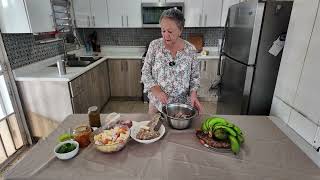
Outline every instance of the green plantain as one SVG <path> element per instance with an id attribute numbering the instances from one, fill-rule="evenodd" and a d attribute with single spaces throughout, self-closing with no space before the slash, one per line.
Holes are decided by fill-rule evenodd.
<path id="1" fill-rule="evenodd" d="M 233 129 L 235 130 L 237 134 L 242 135 L 243 135 L 243 132 L 242 131 L 238 126 L 234 125 Z"/>
<path id="2" fill-rule="evenodd" d="M 225 133 L 227 132 L 223 129 L 221 128 L 214 131 L 214 136 L 218 139 L 223 140 L 228 138 L 228 133 Z"/>
<path id="3" fill-rule="evenodd" d="M 236 137 L 231 135 L 228 136 L 228 137 L 230 141 L 231 147 L 231 149 L 234 154 L 238 154 L 240 150 L 240 145 Z"/>
<path id="4" fill-rule="evenodd" d="M 214 127 L 213 131 L 214 131 L 221 128 L 223 129 L 229 134 L 233 136 L 237 136 L 236 132 L 231 128 L 226 126 L 218 125 Z"/>
<path id="5" fill-rule="evenodd" d="M 237 135 L 236 137 L 237 139 L 240 144 L 240 145 L 244 143 L 244 137 L 242 135 L 238 134 Z"/>

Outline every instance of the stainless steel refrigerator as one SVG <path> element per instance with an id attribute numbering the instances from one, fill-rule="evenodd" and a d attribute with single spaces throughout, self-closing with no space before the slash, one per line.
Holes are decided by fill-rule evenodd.
<path id="1" fill-rule="evenodd" d="M 292 2 L 284 1 L 258 1 L 256 0 L 237 4 L 230 7 L 224 31 L 224 35 L 220 58 L 220 65 L 218 70 L 220 79 L 217 109 L 217 114 L 228 114 L 265 115 L 269 115 L 273 95 L 282 54 L 275 56 L 268 52 L 273 43 L 280 35 L 284 35 L 287 30 L 292 7 Z"/>

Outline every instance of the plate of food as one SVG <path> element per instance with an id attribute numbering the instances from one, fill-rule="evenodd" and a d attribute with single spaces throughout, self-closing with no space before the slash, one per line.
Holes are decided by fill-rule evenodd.
<path id="1" fill-rule="evenodd" d="M 165 133 L 165 127 L 161 124 L 160 128 L 156 128 L 160 125 L 157 123 L 161 123 L 160 116 L 159 114 L 155 115 L 151 121 L 145 121 L 137 122 L 133 121 L 133 126 L 132 124 L 130 136 L 136 141 L 141 143 L 148 144 L 158 141 Z"/>
<path id="2" fill-rule="evenodd" d="M 197 129 L 196 131 L 196 135 L 199 139 L 201 144 L 210 149 L 222 152 L 233 152 L 234 154 L 238 154 L 240 150 L 240 148 L 244 142 L 244 134 L 242 130 L 236 125 L 223 118 L 217 117 L 210 117 L 206 119 L 206 120 L 202 122 L 201 129 Z"/>

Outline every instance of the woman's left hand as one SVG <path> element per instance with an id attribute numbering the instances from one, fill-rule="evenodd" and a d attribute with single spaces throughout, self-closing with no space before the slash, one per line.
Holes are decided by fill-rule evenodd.
<path id="1" fill-rule="evenodd" d="M 196 108 L 199 112 L 200 113 L 204 112 L 203 111 L 203 107 L 199 101 L 197 97 L 197 95 L 196 91 L 192 91 L 191 94 L 190 98 L 191 102 L 191 105 Z"/>

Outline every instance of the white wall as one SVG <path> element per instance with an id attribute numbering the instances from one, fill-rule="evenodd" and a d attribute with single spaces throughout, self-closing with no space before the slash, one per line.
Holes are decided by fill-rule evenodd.
<path id="1" fill-rule="evenodd" d="M 296 131 L 296 133 L 304 139 L 309 149 L 306 153 L 320 166 L 320 153 L 316 152 L 315 148 L 320 146 L 320 134 L 319 130 L 320 120 L 320 51 L 320 23 L 319 0 L 295 0 L 288 29 L 286 43 L 284 49 L 280 67 L 275 91 L 270 115 L 277 116 L 291 128 Z"/>

